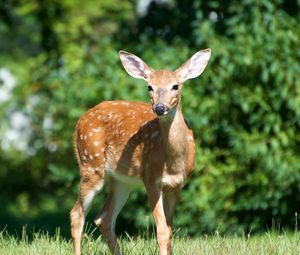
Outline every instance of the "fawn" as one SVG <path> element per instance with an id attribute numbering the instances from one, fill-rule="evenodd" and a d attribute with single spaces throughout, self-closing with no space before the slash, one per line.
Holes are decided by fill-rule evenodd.
<path id="1" fill-rule="evenodd" d="M 140 184 L 145 186 L 155 222 L 160 255 L 166 255 L 171 254 L 172 221 L 176 203 L 179 197 L 180 190 L 187 178 L 194 171 L 195 147 L 193 133 L 185 121 L 181 109 L 181 102 L 182 82 L 199 76 L 205 68 L 211 55 L 211 49 L 206 49 L 197 52 L 186 62 L 174 72 L 167 70 L 154 70 L 138 57 L 125 51 L 120 51 L 119 53 L 122 64 L 129 75 L 146 81 L 151 104 L 140 102 L 118 101 L 104 101 L 91 109 L 81 117 L 77 123 L 73 138 L 74 149 L 80 169 L 80 191 L 78 199 L 70 213 L 71 225 L 71 233 L 73 238 L 74 254 L 79 255 L 81 238 L 86 215 L 94 198 L 104 185 L 104 179 L 108 181 L 109 189 L 107 198 L 102 209 L 96 218 L 95 223 L 99 228 L 112 253 L 118 255 L 122 254 L 118 245 L 115 233 L 115 223 L 118 215 L 125 203 L 132 188 Z"/>

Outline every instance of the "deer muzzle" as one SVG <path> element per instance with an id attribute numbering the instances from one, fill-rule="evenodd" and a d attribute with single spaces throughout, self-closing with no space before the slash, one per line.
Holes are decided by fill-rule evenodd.
<path id="1" fill-rule="evenodd" d="M 159 104 L 155 104 L 153 108 L 154 112 L 159 116 L 163 116 L 167 114 L 169 110 L 169 108 L 165 105 L 161 103 L 157 103 Z"/>

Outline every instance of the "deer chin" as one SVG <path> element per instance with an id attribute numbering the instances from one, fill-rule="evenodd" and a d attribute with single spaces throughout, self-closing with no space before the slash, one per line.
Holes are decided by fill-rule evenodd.
<path id="1" fill-rule="evenodd" d="M 168 121 L 173 120 L 176 114 L 177 110 L 177 108 L 175 107 L 173 108 L 172 108 L 165 112 L 164 113 L 163 115 L 157 115 L 158 119 L 162 121 Z"/>
<path id="2" fill-rule="evenodd" d="M 164 118 L 168 116 L 169 111 L 170 110 L 166 111 L 161 115 L 156 114 L 158 118 Z"/>

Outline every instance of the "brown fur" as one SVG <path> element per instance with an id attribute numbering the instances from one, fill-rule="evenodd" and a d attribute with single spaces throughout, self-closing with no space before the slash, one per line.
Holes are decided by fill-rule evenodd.
<path id="1" fill-rule="evenodd" d="M 101 190 L 105 177 L 110 180 L 110 187 L 107 199 L 95 222 L 100 229 L 113 254 L 121 254 L 114 231 L 114 227 L 117 215 L 123 206 L 131 190 L 136 183 L 143 183 L 147 192 L 157 229 L 157 238 L 160 250 L 160 255 L 166 255 L 171 254 L 172 221 L 176 203 L 179 197 L 179 192 L 186 179 L 194 170 L 195 148 L 193 133 L 186 123 L 181 110 L 181 98 L 182 82 L 187 79 L 190 66 L 188 62 L 175 72 L 164 70 L 154 71 L 137 57 L 128 53 L 121 52 L 122 63 L 129 74 L 135 77 L 145 79 L 153 89 L 149 94 L 152 105 L 140 102 L 116 101 L 109 101 L 103 102 L 91 109 L 78 120 L 73 138 L 74 148 L 80 170 L 80 191 L 78 200 L 70 213 L 72 234 L 75 254 L 80 255 L 80 243 L 85 217 L 95 195 Z M 152 109 L 158 103 L 164 104 L 169 110 L 165 117 L 158 118 Z M 178 85 L 178 89 L 173 89 L 173 85 Z M 193 68 L 192 76 L 196 72 Z"/>

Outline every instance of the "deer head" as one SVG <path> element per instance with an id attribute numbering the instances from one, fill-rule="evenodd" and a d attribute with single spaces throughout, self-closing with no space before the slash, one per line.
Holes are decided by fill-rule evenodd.
<path id="1" fill-rule="evenodd" d="M 149 96 L 150 98 L 153 110 L 159 118 L 168 116 L 169 115 L 173 115 L 174 112 L 180 104 L 181 98 L 182 85 L 186 80 L 198 77 L 204 70 L 207 64 L 211 54 L 210 48 L 196 52 L 191 58 L 175 71 L 163 70 L 155 70 L 148 66 L 143 60 L 136 56 L 125 51 L 119 51 L 120 58 L 124 67 L 128 74 L 135 78 L 142 79 L 147 82 Z"/>

